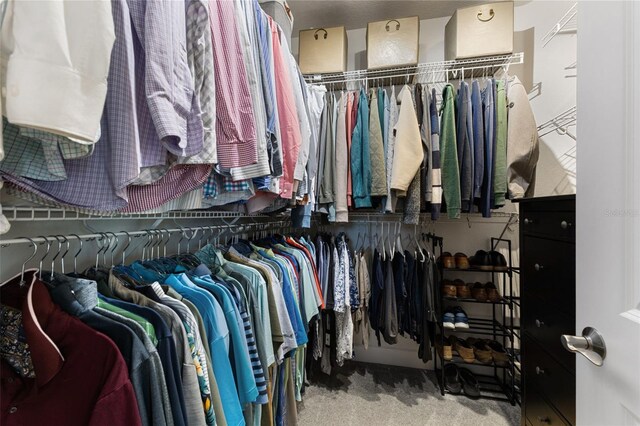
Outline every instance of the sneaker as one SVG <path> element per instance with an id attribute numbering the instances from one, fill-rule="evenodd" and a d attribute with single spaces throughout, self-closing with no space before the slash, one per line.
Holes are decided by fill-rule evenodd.
<path id="1" fill-rule="evenodd" d="M 447 329 L 455 330 L 455 327 L 456 317 L 452 310 L 448 309 L 444 312 L 443 317 L 443 326 L 446 330 Z"/>
<path id="2" fill-rule="evenodd" d="M 469 323 L 468 317 L 466 313 L 460 306 L 454 308 L 452 313 L 454 314 L 454 326 L 455 328 L 459 328 L 468 329 L 469 327 L 468 321 Z"/>

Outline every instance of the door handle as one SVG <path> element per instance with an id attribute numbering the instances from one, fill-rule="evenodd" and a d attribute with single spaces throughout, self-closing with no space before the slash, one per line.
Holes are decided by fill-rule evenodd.
<path id="1" fill-rule="evenodd" d="M 591 327 L 585 327 L 582 332 L 582 336 L 561 335 L 561 340 L 562 344 L 566 350 L 575 353 L 579 353 L 586 357 L 590 361 L 597 366 L 602 366 L 603 362 L 606 357 L 606 346 L 603 338 L 597 330 Z"/>

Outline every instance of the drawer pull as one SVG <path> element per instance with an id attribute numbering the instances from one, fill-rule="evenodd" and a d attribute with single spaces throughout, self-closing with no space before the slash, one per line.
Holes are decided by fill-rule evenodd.
<path id="1" fill-rule="evenodd" d="M 563 220 L 560 224 L 561 228 L 563 229 L 567 229 L 572 226 L 572 224 L 568 222 Z"/>
<path id="2" fill-rule="evenodd" d="M 543 265 L 536 263 L 535 265 L 534 263 L 534 268 L 536 271 L 540 271 L 540 270 L 544 269 Z"/>
<path id="3" fill-rule="evenodd" d="M 545 370 L 540 368 L 539 365 L 538 367 L 537 365 L 535 370 L 537 375 L 541 375 L 545 374 Z"/>
<path id="4" fill-rule="evenodd" d="M 551 421 L 549 417 L 544 416 L 538 416 L 537 419 L 539 423 L 542 423 L 551 424 Z"/>
<path id="5" fill-rule="evenodd" d="M 524 219 L 524 224 L 527 225 L 533 224 L 535 222 L 531 219 L 527 218 Z"/>
<path id="6" fill-rule="evenodd" d="M 535 323 L 536 327 L 539 328 L 540 328 L 546 324 L 544 322 L 537 319 L 536 318 Z"/>

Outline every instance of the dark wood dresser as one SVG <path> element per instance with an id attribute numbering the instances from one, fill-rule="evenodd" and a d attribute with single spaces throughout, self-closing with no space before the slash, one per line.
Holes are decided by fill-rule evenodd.
<path id="1" fill-rule="evenodd" d="M 522 310 L 521 314 L 522 334 L 521 346 L 523 373 L 522 425 L 530 426 L 575 424 L 575 354 L 566 351 L 561 344 L 561 334 L 575 335 L 575 300 L 576 285 L 575 278 L 575 195 L 534 198 L 520 200 L 520 224 L 521 294 Z"/>

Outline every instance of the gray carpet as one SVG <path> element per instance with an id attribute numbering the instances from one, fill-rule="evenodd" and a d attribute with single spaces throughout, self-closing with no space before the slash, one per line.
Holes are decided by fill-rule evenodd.
<path id="1" fill-rule="evenodd" d="M 389 425 L 415 426 L 436 425 L 459 426 L 470 425 L 477 426 L 520 425 L 520 406 L 512 406 L 507 402 L 483 399 L 472 400 L 462 395 L 441 395 L 436 384 L 436 378 L 433 372 L 422 370 L 373 364 L 350 363 L 331 376 L 321 376 L 313 378 L 310 386 L 306 388 L 303 400 L 299 407 L 299 426 L 336 425 L 368 426 Z"/>

